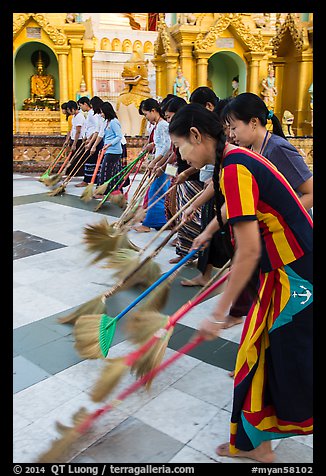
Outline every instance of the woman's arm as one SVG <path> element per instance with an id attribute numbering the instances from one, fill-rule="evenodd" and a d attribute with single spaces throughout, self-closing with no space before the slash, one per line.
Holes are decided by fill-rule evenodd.
<path id="1" fill-rule="evenodd" d="M 313 177 L 311 177 L 303 183 L 298 187 L 297 186 L 297 191 L 298 191 L 302 194 L 299 198 L 302 204 L 307 211 L 309 211 L 313 206 Z"/>

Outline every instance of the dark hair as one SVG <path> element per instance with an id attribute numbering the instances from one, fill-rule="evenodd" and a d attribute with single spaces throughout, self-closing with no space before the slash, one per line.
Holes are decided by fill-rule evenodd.
<path id="1" fill-rule="evenodd" d="M 221 191 L 219 181 L 219 175 L 223 150 L 225 146 L 226 137 L 224 133 L 223 126 L 218 116 L 213 112 L 206 109 L 203 105 L 194 103 L 195 104 L 187 104 L 179 109 L 173 117 L 169 125 L 169 132 L 179 137 L 190 138 L 190 127 L 196 127 L 202 135 L 211 137 L 216 140 L 216 157 L 213 178 L 215 192 L 217 219 L 221 228 L 223 227 L 223 223 L 221 213 L 221 207 L 224 202 L 224 197 Z"/>
<path id="2" fill-rule="evenodd" d="M 227 104 L 232 100 L 232 97 L 227 97 L 229 98 L 220 99 L 217 105 L 215 106 L 214 111 L 222 121 L 223 122 L 224 122 L 222 119 L 222 112 Z"/>
<path id="3" fill-rule="evenodd" d="M 87 104 L 90 108 L 91 106 L 90 99 L 88 97 L 84 96 L 80 98 L 79 98 L 77 102 L 79 104 Z"/>
<path id="4" fill-rule="evenodd" d="M 101 112 L 103 112 L 105 119 L 109 120 L 109 121 L 115 118 L 117 118 L 117 115 L 111 103 L 109 102 L 102 102 L 102 104 L 100 108 Z"/>
<path id="5" fill-rule="evenodd" d="M 61 104 L 61 108 L 63 112 L 63 110 L 65 111 L 66 121 L 68 121 L 68 118 L 70 114 L 68 113 L 67 108 L 67 102 L 65 102 Z"/>
<path id="6" fill-rule="evenodd" d="M 142 103 L 142 111 L 150 111 L 153 109 L 157 111 L 160 115 L 162 117 L 163 117 L 163 113 L 162 112 L 161 107 L 158 101 L 153 98 L 146 98 Z"/>
<path id="7" fill-rule="evenodd" d="M 62 108 L 60 109 L 67 109 L 67 102 L 63 102 L 65 103 L 62 103 L 60 107 Z"/>
<path id="8" fill-rule="evenodd" d="M 186 100 L 180 97 L 175 96 L 175 97 L 166 102 L 164 108 L 164 113 L 167 112 L 171 112 L 176 113 L 179 109 L 187 104 Z M 163 107 L 162 110 L 163 112 Z"/>
<path id="9" fill-rule="evenodd" d="M 265 103 L 258 95 L 248 92 L 240 94 L 232 99 L 224 108 L 222 112 L 222 121 L 227 121 L 230 119 L 235 119 L 240 120 L 248 124 L 252 118 L 258 118 L 262 126 L 266 126 L 268 119 L 271 119 L 273 127 L 273 134 L 286 138 L 283 132 L 281 124 L 279 120 L 272 111 L 269 111 Z"/>
<path id="10" fill-rule="evenodd" d="M 102 106 L 104 102 L 103 101 L 100 97 L 96 96 L 94 96 L 90 99 L 90 103 L 93 109 L 95 115 L 96 114 L 100 114 L 101 110 L 101 106 Z"/>
<path id="11" fill-rule="evenodd" d="M 214 107 L 218 104 L 219 98 L 212 89 L 206 86 L 202 86 L 197 88 L 191 93 L 190 99 L 190 103 L 198 103 L 204 106 L 205 106 L 207 102 L 208 102 L 212 103 Z"/>
<path id="12" fill-rule="evenodd" d="M 166 106 L 169 102 L 170 100 L 175 98 L 179 96 L 172 94 L 168 94 L 165 98 L 164 97 L 160 103 L 161 109 L 163 114 L 164 114 L 166 110 Z"/>
<path id="13" fill-rule="evenodd" d="M 78 110 L 78 106 L 76 102 L 77 101 L 71 100 L 70 99 L 67 103 L 67 109 L 73 110 L 71 109 Z"/>

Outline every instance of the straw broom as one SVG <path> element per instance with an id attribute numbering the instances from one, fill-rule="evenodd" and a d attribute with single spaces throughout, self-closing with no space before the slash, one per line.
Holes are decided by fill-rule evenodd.
<path id="1" fill-rule="evenodd" d="M 115 399 L 91 413 L 85 414 L 81 417 L 81 421 L 75 423 L 74 427 L 67 427 L 65 432 L 63 425 L 57 423 L 56 428 L 62 434 L 61 439 L 55 441 L 48 450 L 39 456 L 36 463 L 60 463 L 67 454 L 68 451 L 74 443 L 90 430 L 93 423 L 104 414 L 115 409 L 130 395 L 146 384 L 148 380 L 153 378 L 175 362 L 183 355 L 191 351 L 203 341 L 203 338 L 199 336 L 195 337 L 176 352 L 172 356 L 150 372 L 137 380 L 121 392 Z M 83 408 L 79 410 L 86 411 Z"/>
<path id="2" fill-rule="evenodd" d="M 87 358 L 95 358 L 93 357 L 102 358 L 107 356 L 114 334 L 117 322 L 120 319 L 125 315 L 145 297 L 170 276 L 195 254 L 197 250 L 193 250 L 170 270 L 159 278 L 144 291 L 130 304 L 114 318 L 105 314 L 88 316 L 81 315 L 77 320 L 74 327 L 75 343 L 75 347 L 81 356 Z M 143 262 L 138 265 L 138 270 L 151 258 L 149 255 Z M 135 270 L 132 270 L 128 276 L 133 276 Z"/>
<path id="3" fill-rule="evenodd" d="M 85 188 L 80 197 L 83 201 L 87 202 L 91 200 L 93 196 L 94 190 L 94 185 L 99 168 L 103 159 L 105 150 L 103 148 L 99 151 L 98 156 L 98 158 L 96 164 L 93 175 L 90 182 Z"/>
<path id="4" fill-rule="evenodd" d="M 39 177 L 38 181 L 43 182 L 44 182 L 44 179 L 47 179 L 52 171 L 59 160 L 64 151 L 67 147 L 67 144 L 64 144 L 60 150 L 58 154 L 54 160 L 43 174 Z"/>
<path id="5" fill-rule="evenodd" d="M 83 160 L 82 160 L 85 155 L 87 152 L 87 150 L 84 150 L 84 151 L 74 166 L 73 169 L 70 173 L 64 180 L 62 184 L 56 189 L 48 193 L 48 195 L 53 196 L 54 196 L 65 193 L 65 189 L 68 184 L 72 179 L 78 172 L 82 166 L 83 166 L 87 159 L 87 157 Z M 78 149 L 79 150 L 82 146 Z"/>
<path id="6" fill-rule="evenodd" d="M 73 154 L 71 150 L 63 162 L 60 168 L 57 173 L 53 175 L 48 177 L 49 178 L 45 181 L 45 185 L 49 186 L 53 186 L 57 184 L 62 178 L 64 174 L 66 169 L 71 162 L 71 160 L 72 160 L 78 156 L 82 150 L 82 146 L 76 150 L 74 154 Z"/>
<path id="7" fill-rule="evenodd" d="M 145 156 L 147 152 L 143 151 L 141 154 L 124 167 L 113 177 L 114 178 L 124 172 L 127 171 L 131 170 L 136 163 Z M 106 190 L 108 185 L 112 179 L 112 178 L 110 178 L 101 185 L 96 188 L 95 193 L 100 195 L 104 194 Z"/>
<path id="8" fill-rule="evenodd" d="M 123 169 L 117 174 L 108 181 L 108 182 L 112 180 L 118 175 L 120 175 L 123 171 L 123 174 L 119 179 L 115 185 L 109 190 L 94 210 L 94 211 L 98 211 L 108 198 L 112 192 L 115 187 L 120 183 L 125 180 L 125 177 L 128 172 L 132 166 L 131 163 Z M 105 188 L 103 193 L 105 193 L 106 188 Z M 97 188 L 96 192 L 99 193 Z M 139 160 L 139 158 L 136 159 Z M 126 169 L 126 171 L 123 170 Z"/>
<path id="9" fill-rule="evenodd" d="M 96 297 L 82 305 L 74 311 L 66 316 L 59 318 L 57 322 L 64 323 L 74 323 L 80 316 L 89 315 L 94 315 L 96 318 L 98 314 L 103 314 L 105 311 L 105 303 L 107 299 L 117 292 L 126 285 L 132 277 L 134 280 L 134 276 L 141 268 L 144 265 L 151 259 L 151 255 L 148 255 L 134 270 L 134 266 L 127 276 L 126 276 L 109 290 L 107 292 Z M 158 253 L 160 250 L 159 246 L 153 253 Z M 163 247 L 165 244 L 165 240 L 160 246 Z M 171 237 L 169 235 L 168 239 Z"/>
<path id="10" fill-rule="evenodd" d="M 132 243 L 124 232 L 116 228 L 114 223 L 110 225 L 106 218 L 103 218 L 99 223 L 88 225 L 84 227 L 84 235 L 83 240 L 89 253 L 97 253 L 92 262 L 94 264 L 103 259 L 108 258 L 112 251 L 116 250 L 119 248 L 129 248 L 136 251 L 139 251 L 139 247 Z"/>
<path id="11" fill-rule="evenodd" d="M 123 361 L 115 359 L 109 360 L 111 365 L 103 370 L 91 393 L 92 400 L 96 402 L 100 401 L 106 397 L 115 387 L 119 381 L 128 370 L 135 373 L 137 378 L 141 375 L 149 375 L 145 372 L 153 373 L 153 367 L 156 367 L 163 357 L 174 328 L 178 321 L 195 306 L 201 302 L 227 279 L 230 273 L 230 271 L 208 287 L 205 291 L 201 291 L 199 295 L 186 303 L 171 316 L 168 319 L 167 323 L 163 328 L 159 328 L 151 337 L 136 350 L 131 352 L 125 356 Z M 146 381 L 148 389 L 149 388 L 153 378 L 148 377 Z"/>

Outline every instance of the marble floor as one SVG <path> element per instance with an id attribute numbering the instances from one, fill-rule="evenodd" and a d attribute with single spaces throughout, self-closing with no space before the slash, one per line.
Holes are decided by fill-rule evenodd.
<path id="1" fill-rule="evenodd" d="M 73 324 L 59 324 L 57 319 L 111 288 L 116 281 L 112 269 L 104 268 L 103 263 L 93 264 L 82 240 L 84 226 L 99 222 L 105 216 L 111 223 L 121 214 L 121 209 L 112 204 L 106 204 L 95 213 L 96 200 L 86 203 L 80 200 L 81 189 L 74 186 L 81 179 L 75 178 L 68 184 L 65 195 L 53 197 L 48 195 L 48 189 L 33 175 L 13 174 L 13 351 L 13 459 L 15 463 L 34 463 L 59 435 L 55 425 L 56 421 L 71 426 L 73 414 L 82 407 L 91 412 L 114 400 L 117 395 L 135 381 L 135 376 L 128 372 L 108 399 L 101 403 L 94 403 L 89 395 L 105 364 L 105 360 L 90 360 L 81 358 L 74 347 Z M 102 414 L 87 433 L 73 446 L 64 462 L 81 463 L 241 463 L 254 464 L 248 459 L 219 457 L 214 451 L 217 444 L 228 440 L 233 381 L 229 374 L 234 366 L 242 324 L 223 331 L 216 341 L 205 342 L 177 360 L 154 379 L 150 390 L 142 388 L 131 394 L 115 408 Z M 168 343 L 165 358 L 169 358 L 191 338 L 203 316 L 211 311 L 220 295 L 216 293 L 188 312 L 177 325 Z M 313 463 L 313 440 L 311 436 L 273 441 L 278 463 Z M 179 280 L 197 275 L 196 266 L 192 264 L 182 267 L 174 281 L 163 314 L 171 314 L 198 292 L 199 288 L 184 288 Z M 109 311 L 111 316 L 117 315 L 142 292 L 137 288 L 132 288 L 109 298 Z M 121 318 L 118 324 L 109 353 L 110 358 L 124 355 L 134 348 L 127 339 Z M 168 243 L 155 259 L 163 273 L 171 269 L 170 258 L 175 256 L 175 248 Z M 131 231 L 127 235 L 136 245 L 143 247 L 157 231 L 143 234 Z M 132 185 L 130 196 L 141 179 L 138 175 Z M 158 246 L 156 241 L 148 251 Z"/>

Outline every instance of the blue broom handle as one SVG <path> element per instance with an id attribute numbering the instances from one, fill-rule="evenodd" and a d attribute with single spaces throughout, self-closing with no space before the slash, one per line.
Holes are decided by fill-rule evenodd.
<path id="1" fill-rule="evenodd" d="M 135 306 L 145 297 L 160 284 L 172 274 L 192 257 L 197 253 L 198 249 L 194 249 L 185 256 L 173 267 L 169 271 L 165 273 L 139 296 L 114 318 L 116 321 L 121 318 Z"/>

